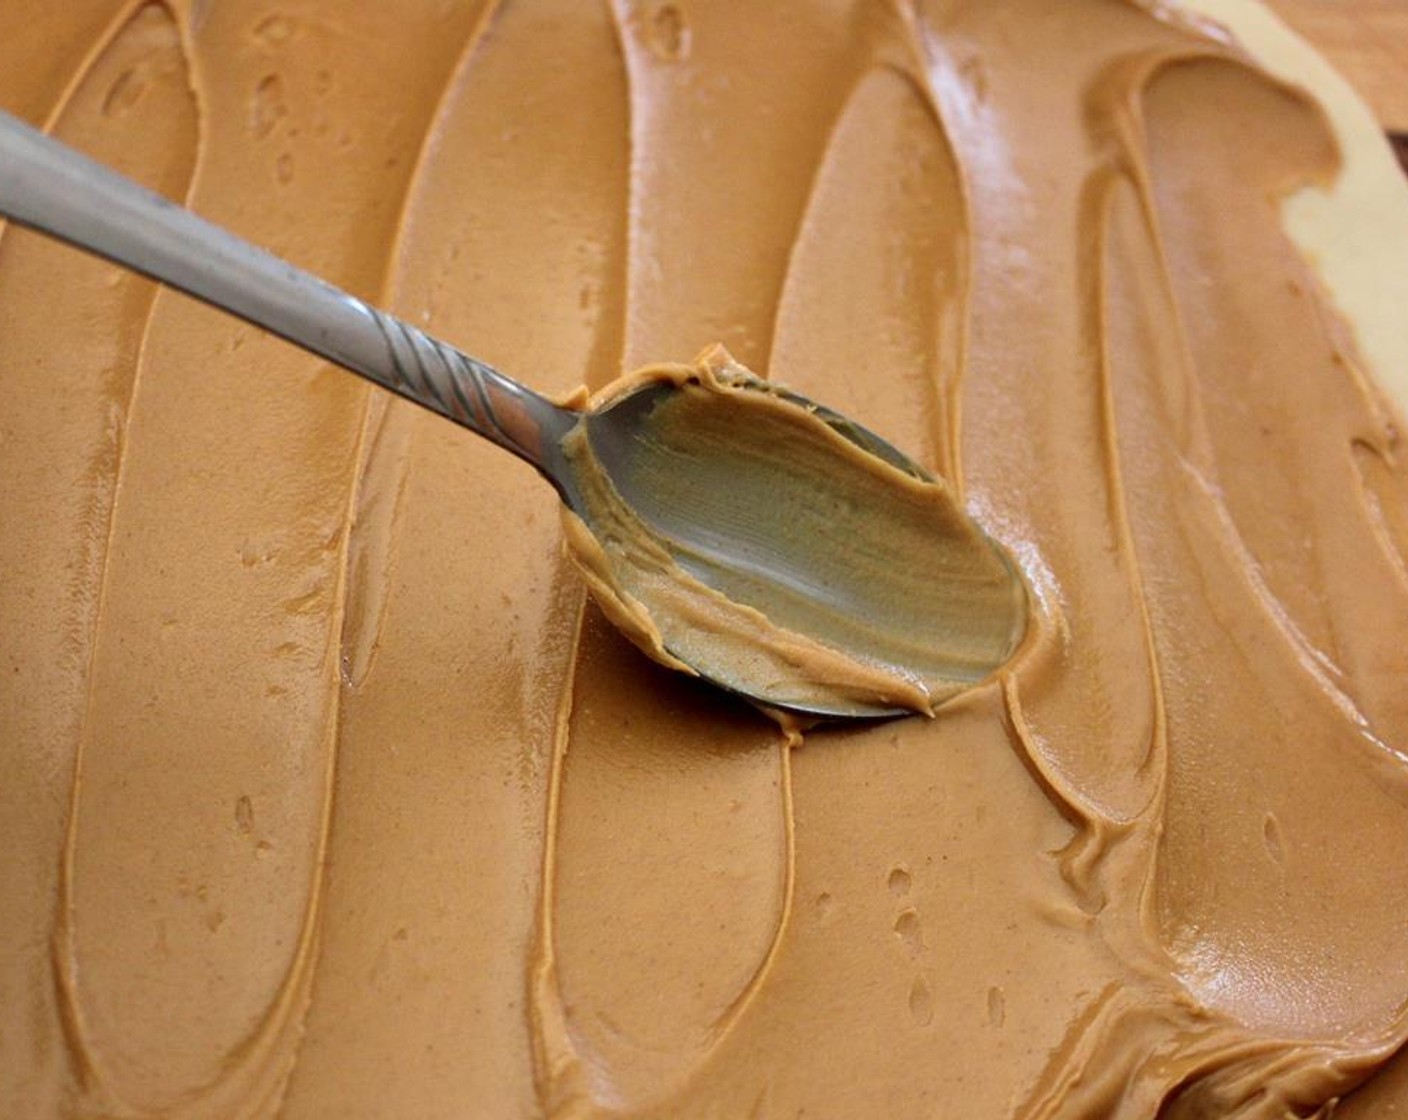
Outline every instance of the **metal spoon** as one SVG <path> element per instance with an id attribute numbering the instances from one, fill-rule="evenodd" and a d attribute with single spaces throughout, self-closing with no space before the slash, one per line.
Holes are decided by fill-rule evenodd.
<path id="1" fill-rule="evenodd" d="M 561 407 L 483 363 L 215 226 L 11 117 L 0 112 L 0 215 L 119 263 L 260 326 L 475 432 L 529 462 L 553 484 L 565 504 L 595 532 L 600 527 L 584 494 L 578 464 L 564 451 L 564 440 L 582 424 L 594 455 L 621 500 L 646 520 L 689 575 L 755 609 L 777 597 L 787 598 L 800 625 L 836 631 L 803 635 L 832 647 L 849 644 L 861 662 L 877 660 L 866 643 L 895 611 L 896 590 L 850 575 L 836 548 L 866 547 L 867 541 L 843 541 L 802 557 L 760 533 L 739 502 L 756 503 L 771 483 L 743 477 L 731 462 L 696 462 L 698 477 L 662 496 L 656 483 L 661 459 L 677 454 L 651 425 L 675 386 L 656 381 L 589 413 Z M 801 699 L 778 680 L 776 672 L 701 650 L 685 639 L 665 652 L 709 680 L 764 705 L 827 718 L 895 716 L 914 706 L 855 696 Z M 740 375 L 732 384 L 797 406 L 861 451 L 914 479 L 930 479 L 923 469 L 883 440 L 843 417 L 757 379 Z M 963 669 L 975 684 L 1009 656 L 1025 623 L 999 618 L 981 656 Z M 1015 612 L 1025 609 L 1021 583 L 994 545 L 973 529 L 991 583 L 993 556 L 1000 557 L 1000 579 L 1011 578 L 1012 594 L 996 596 Z M 794 493 L 837 487 L 836 508 L 846 508 L 845 478 L 792 479 Z M 841 625 L 818 624 L 815 619 L 839 618 L 834 604 L 850 614 Z"/>

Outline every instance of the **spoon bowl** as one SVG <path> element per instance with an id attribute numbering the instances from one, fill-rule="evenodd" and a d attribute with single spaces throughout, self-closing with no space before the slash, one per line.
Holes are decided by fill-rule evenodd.
<path id="1" fill-rule="evenodd" d="M 948 486 L 878 436 L 831 410 L 757 377 L 716 346 L 691 364 L 648 367 L 604 390 L 576 433 L 564 440 L 576 489 L 567 505 L 585 525 L 567 537 L 599 600 L 619 599 L 612 619 L 652 657 L 699 673 L 766 706 L 830 718 L 872 718 L 924 711 L 983 680 L 1011 656 L 1025 629 L 1025 589 L 1010 561 L 959 506 Z"/>

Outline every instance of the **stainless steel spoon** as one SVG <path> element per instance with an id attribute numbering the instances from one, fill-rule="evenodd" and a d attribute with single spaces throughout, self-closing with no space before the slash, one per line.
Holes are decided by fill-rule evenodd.
<path id="1" fill-rule="evenodd" d="M 732 463 L 702 462 L 697 481 L 665 500 L 651 487 L 661 456 L 673 454 L 651 430 L 652 417 L 672 386 L 658 382 L 589 413 L 561 407 L 483 363 L 215 226 L 11 117 L 0 112 L 0 215 L 119 263 L 251 322 L 469 429 L 529 462 L 553 484 L 566 505 L 595 530 L 576 465 L 564 451 L 564 439 L 581 424 L 615 491 L 634 509 L 663 527 L 669 547 L 693 575 L 755 607 L 775 592 L 797 606 L 800 587 L 813 599 L 792 612 L 798 620 L 837 617 L 835 604 L 848 613 L 841 642 L 864 646 L 887 609 L 894 616 L 896 596 L 892 587 L 884 603 L 873 581 L 850 577 L 831 545 L 807 559 L 759 536 L 758 522 L 740 516 L 739 501 L 757 502 L 770 483 L 740 487 Z M 732 659 L 706 656 L 684 641 L 693 654 L 667 649 L 671 655 L 722 687 L 767 705 L 829 718 L 890 716 L 906 710 L 897 704 L 837 695 L 836 700 L 800 702 L 768 671 Z M 917 479 L 929 478 L 921 468 L 883 440 L 841 416 L 760 381 L 743 378 L 743 386 L 798 405 L 862 451 Z M 1006 658 L 999 626 L 992 656 L 980 659 L 970 670 L 975 683 Z M 791 480 L 801 496 L 834 483 L 829 478 Z M 837 645 L 836 634 L 812 633 L 806 637 Z M 867 542 L 841 542 L 835 547 L 867 547 Z M 818 596 L 832 614 L 815 612 Z M 837 493 L 837 509 L 846 507 L 847 494 Z M 747 573 L 742 582 L 728 575 L 736 569 Z M 1021 590 L 1008 597 L 1021 609 Z M 687 503 L 694 522 L 678 512 Z M 875 655 L 857 647 L 861 661 Z"/>

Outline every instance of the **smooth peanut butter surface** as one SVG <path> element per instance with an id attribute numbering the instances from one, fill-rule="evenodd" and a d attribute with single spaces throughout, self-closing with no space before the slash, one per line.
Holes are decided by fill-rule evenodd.
<path id="1" fill-rule="evenodd" d="M 1400 411 L 1376 386 L 1394 330 L 1352 330 L 1284 222 L 1287 194 L 1358 167 L 1312 99 L 1272 78 L 1226 34 L 1160 6 L 1101 0 L 788 4 L 519 2 L 19 3 L 0 37 L 0 103 L 197 210 L 555 394 L 722 340 L 735 357 L 876 430 L 929 468 L 1013 559 L 1031 596 L 1022 655 L 930 719 L 808 734 L 799 749 L 752 709 L 645 660 L 588 604 L 549 490 L 526 467 L 462 432 L 215 312 L 18 229 L 0 238 L 0 1116 L 465 1116 L 1130 1118 L 1312 1115 L 1368 1077 L 1366 1117 L 1403 1103 L 1401 1066 L 1376 1075 L 1408 1031 L 1408 489 Z"/>

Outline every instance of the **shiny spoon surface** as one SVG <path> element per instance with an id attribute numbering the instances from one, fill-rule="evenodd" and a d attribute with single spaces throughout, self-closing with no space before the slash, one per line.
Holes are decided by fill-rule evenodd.
<path id="1" fill-rule="evenodd" d="M 1025 631 L 1026 592 L 1010 561 L 959 508 L 946 486 L 889 444 L 841 416 L 754 376 L 716 349 L 694 366 L 657 367 L 608 389 L 588 410 L 559 405 L 467 354 L 252 245 L 0 112 L 0 215 L 147 275 L 244 319 L 469 429 L 527 461 L 555 486 L 568 511 L 569 545 L 609 618 L 655 660 L 701 676 L 766 707 L 826 718 L 870 718 L 925 710 L 986 678 L 1011 656 Z"/>

